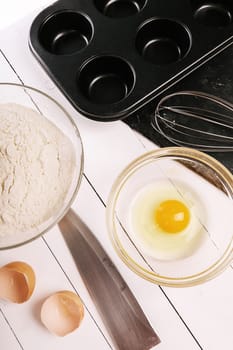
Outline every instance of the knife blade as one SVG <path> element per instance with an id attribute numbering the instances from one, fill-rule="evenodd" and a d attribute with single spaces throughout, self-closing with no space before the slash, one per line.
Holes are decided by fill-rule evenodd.
<path id="1" fill-rule="evenodd" d="M 160 343 L 160 339 L 151 326 L 135 297 L 102 246 L 86 224 L 80 218 L 71 208 L 59 223 L 59 228 L 70 251 L 80 274 L 89 293 L 117 349 L 122 350 L 148 350 Z"/>

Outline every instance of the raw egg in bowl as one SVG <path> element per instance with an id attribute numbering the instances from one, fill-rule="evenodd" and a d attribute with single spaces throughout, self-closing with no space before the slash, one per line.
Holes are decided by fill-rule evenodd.
<path id="1" fill-rule="evenodd" d="M 137 244 L 148 255 L 160 260 L 170 260 L 182 258 L 191 254 L 197 249 L 204 237 L 202 224 L 205 220 L 204 209 L 200 201 L 190 190 L 182 188 L 184 194 L 188 193 L 189 199 L 187 200 L 175 186 L 168 181 L 159 181 L 145 186 L 135 197 L 130 208 L 129 217 L 131 221 L 130 233 Z"/>
<path id="2" fill-rule="evenodd" d="M 128 267 L 142 277 L 150 281 L 161 285 L 181 287 L 195 285 L 206 281 L 214 277 L 228 267 L 233 257 L 233 227 L 232 223 L 233 201 L 233 176 L 223 165 L 207 154 L 189 148 L 169 147 L 147 153 L 132 162 L 118 177 L 113 185 L 107 204 L 107 224 L 113 246 L 120 257 Z"/>

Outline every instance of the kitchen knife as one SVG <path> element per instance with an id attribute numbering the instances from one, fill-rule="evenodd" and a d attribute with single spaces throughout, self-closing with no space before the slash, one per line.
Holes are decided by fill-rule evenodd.
<path id="1" fill-rule="evenodd" d="M 87 226 L 71 208 L 63 219 L 59 223 L 59 227 L 63 235 L 65 241 L 72 255 L 79 272 L 100 315 L 117 349 L 122 350 L 149 350 L 161 341 L 149 323 L 143 311 L 124 280 L 99 242 Z"/>

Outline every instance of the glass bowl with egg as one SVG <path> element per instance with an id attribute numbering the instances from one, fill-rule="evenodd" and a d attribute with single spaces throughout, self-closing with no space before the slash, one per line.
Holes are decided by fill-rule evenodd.
<path id="1" fill-rule="evenodd" d="M 15 247 L 29 242 L 43 234 L 53 227 L 66 213 L 74 200 L 80 184 L 83 168 L 83 147 L 78 128 L 69 113 L 54 99 L 36 88 L 12 83 L 0 83 L 0 116 L 1 120 L 0 127 L 0 250 Z"/>
<path id="2" fill-rule="evenodd" d="M 202 283 L 214 277 L 228 267 L 233 258 L 233 226 L 232 222 L 233 204 L 233 176 L 224 166 L 209 155 L 193 149 L 178 147 L 167 147 L 148 152 L 135 160 L 118 176 L 113 185 L 107 203 L 107 224 L 111 240 L 118 255 L 129 268 L 145 279 L 160 285 L 175 287 L 186 287 Z"/>

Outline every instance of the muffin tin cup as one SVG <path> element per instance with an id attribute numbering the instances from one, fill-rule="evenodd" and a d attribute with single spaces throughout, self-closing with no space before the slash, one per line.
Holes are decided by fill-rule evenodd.
<path id="1" fill-rule="evenodd" d="M 81 68 L 77 80 L 77 86 L 81 93 L 92 103 L 107 105 L 118 102 L 127 97 L 133 88 L 135 83 L 135 77 L 134 72 L 130 64 L 118 57 L 112 56 L 99 56 L 87 61 Z"/>
<path id="2" fill-rule="evenodd" d="M 117 18 L 128 17 L 137 13 L 141 11 L 145 5 L 147 1 L 145 0 L 95 0 L 94 3 L 96 7 L 100 12 L 106 16 L 113 18 Z"/>
<path id="3" fill-rule="evenodd" d="M 47 18 L 40 30 L 38 38 L 42 46 L 49 52 L 55 55 L 64 55 L 73 53 L 78 52 L 87 46 L 91 39 L 93 35 L 93 29 L 92 24 L 84 15 L 77 12 L 67 10 L 69 11 L 64 11 L 58 12 Z"/>
<path id="4" fill-rule="evenodd" d="M 138 31 L 136 38 L 136 48 L 141 56 L 146 60 L 152 63 L 159 65 L 166 65 L 180 60 L 184 58 L 188 53 L 191 47 L 191 34 L 186 26 L 174 21 L 167 19 L 160 19 L 154 18 L 149 20 L 142 24 Z"/>
<path id="5" fill-rule="evenodd" d="M 82 114 L 92 119 L 102 121 L 110 121 L 124 118 L 142 108 L 150 101 L 229 45 L 233 42 L 232 6 L 230 1 L 225 0 L 219 1 L 182 0 L 174 7 L 169 0 L 158 1 L 148 0 L 96 0 L 88 1 L 60 0 L 44 10 L 33 21 L 30 32 L 30 48 L 41 64 L 77 110 Z"/>
<path id="6" fill-rule="evenodd" d="M 233 17 L 233 6 L 232 2 L 228 0 L 222 1 L 204 1 L 193 0 L 191 3 L 193 7 L 194 14 L 194 18 L 202 24 L 207 26 L 216 27 L 224 27 L 228 26 L 232 23 Z"/>

